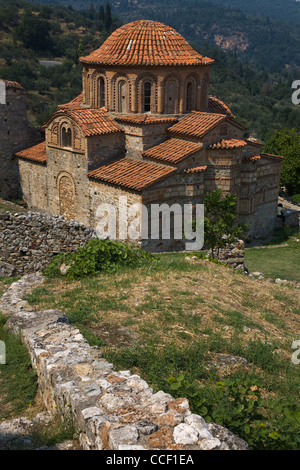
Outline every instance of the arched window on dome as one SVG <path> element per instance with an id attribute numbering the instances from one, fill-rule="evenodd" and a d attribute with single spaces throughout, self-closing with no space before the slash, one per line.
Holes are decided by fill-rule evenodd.
<path id="1" fill-rule="evenodd" d="M 191 112 L 195 107 L 195 92 L 194 85 L 192 82 L 188 82 L 186 88 L 186 112 Z"/>
<path id="2" fill-rule="evenodd" d="M 148 112 L 151 111 L 151 92 L 152 86 L 151 82 L 145 82 L 144 87 L 144 112 Z"/>
<path id="3" fill-rule="evenodd" d="M 123 80 L 121 80 L 118 84 L 118 112 L 122 113 L 126 112 L 126 82 Z"/>
<path id="4" fill-rule="evenodd" d="M 97 106 L 102 107 L 106 106 L 105 105 L 105 82 L 103 77 L 99 77 L 97 81 Z"/>
<path id="5" fill-rule="evenodd" d="M 62 126 L 61 131 L 61 143 L 62 147 L 71 148 L 72 148 L 72 133 L 71 128 L 66 126 Z"/>

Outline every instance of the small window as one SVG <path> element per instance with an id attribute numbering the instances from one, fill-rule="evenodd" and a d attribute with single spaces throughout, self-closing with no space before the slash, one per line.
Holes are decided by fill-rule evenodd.
<path id="1" fill-rule="evenodd" d="M 151 109 L 151 84 L 150 82 L 146 82 L 144 85 L 144 112 L 149 112 Z"/>
<path id="2" fill-rule="evenodd" d="M 70 128 L 67 128 L 63 127 L 62 130 L 62 147 L 72 148 L 72 133 Z"/>

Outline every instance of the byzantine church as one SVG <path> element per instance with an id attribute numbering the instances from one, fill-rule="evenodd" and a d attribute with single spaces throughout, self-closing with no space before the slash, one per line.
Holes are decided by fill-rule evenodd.
<path id="1" fill-rule="evenodd" d="M 32 209 L 75 220 L 94 229 L 97 225 L 97 207 L 103 203 L 114 204 L 117 210 L 120 196 L 126 196 L 128 206 L 135 204 L 149 206 L 153 204 L 200 204 L 206 192 L 221 188 L 223 192 L 237 194 L 237 218 L 249 225 L 249 237 L 259 236 L 271 230 L 275 225 L 282 157 L 263 153 L 263 145 L 254 139 L 245 138 L 246 130 L 222 101 L 209 95 L 210 69 L 214 61 L 197 53 L 176 30 L 159 22 L 142 20 L 127 24 L 114 31 L 101 47 L 79 60 L 83 66 L 83 92 L 68 104 L 62 104 L 44 125 L 44 140 L 39 139 L 32 145 L 18 149 L 15 153 L 19 185 L 22 197 Z M 163 240 L 159 248 L 168 249 Z M 10 85 L 7 81 L 7 93 Z"/>

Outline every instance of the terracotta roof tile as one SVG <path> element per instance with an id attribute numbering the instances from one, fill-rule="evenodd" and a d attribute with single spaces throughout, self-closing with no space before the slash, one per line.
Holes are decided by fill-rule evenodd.
<path id="1" fill-rule="evenodd" d="M 58 106 L 61 109 L 67 109 L 76 108 L 80 107 L 80 106 L 83 102 L 83 93 L 82 91 L 79 95 L 69 102 Z"/>
<path id="2" fill-rule="evenodd" d="M 211 113 L 223 114 L 228 116 L 232 118 L 235 118 L 228 106 L 225 103 L 218 99 L 214 97 L 210 96 L 208 100 L 208 112 Z"/>
<path id="3" fill-rule="evenodd" d="M 255 139 L 251 138 L 247 139 L 246 138 L 246 142 L 249 144 L 260 146 L 261 146 L 265 145 L 261 143 Z"/>
<path id="4" fill-rule="evenodd" d="M 0 81 L 3 81 L 6 85 L 7 88 L 11 88 L 23 90 L 25 89 L 17 82 L 7 80 L 3 79 L 0 78 Z"/>
<path id="5" fill-rule="evenodd" d="M 44 140 L 43 142 L 28 148 L 16 153 L 15 155 L 19 158 L 23 158 L 24 159 L 41 163 L 46 163 L 47 158 L 46 157 L 46 143 Z"/>
<path id="6" fill-rule="evenodd" d="M 260 160 L 261 158 L 261 156 L 259 155 L 253 156 L 249 155 L 245 155 L 244 157 L 243 155 L 243 161 L 250 161 L 254 162 Z"/>
<path id="7" fill-rule="evenodd" d="M 88 173 L 89 177 L 110 183 L 126 187 L 135 190 L 140 191 L 175 172 L 176 169 L 140 160 L 125 157 L 121 159 L 104 165 Z"/>
<path id="8" fill-rule="evenodd" d="M 261 153 L 261 157 L 272 158 L 279 159 L 283 159 L 286 157 L 282 156 L 276 155 L 265 153 Z"/>
<path id="9" fill-rule="evenodd" d="M 208 145 L 208 148 L 211 149 L 238 149 L 247 146 L 247 142 L 243 140 L 231 139 L 221 139 L 221 140 L 215 143 Z"/>
<path id="10" fill-rule="evenodd" d="M 207 166 L 199 166 L 195 167 L 189 168 L 183 170 L 184 173 L 199 173 L 205 171 L 207 168 Z"/>
<path id="11" fill-rule="evenodd" d="M 202 137 L 220 123 L 226 119 L 225 115 L 193 111 L 186 116 L 177 123 L 168 129 L 168 132 L 172 134 L 177 134 L 189 136 L 194 137 Z"/>
<path id="12" fill-rule="evenodd" d="M 140 20 L 124 25 L 113 32 L 100 48 L 94 51 L 88 56 L 80 58 L 81 62 L 111 65 L 143 65 L 147 66 L 162 65 L 211 65 L 214 61 L 208 57 L 204 57 L 195 51 L 179 33 L 174 29 L 161 23 L 154 21 Z"/>
<path id="13" fill-rule="evenodd" d="M 161 161 L 173 165 L 175 165 L 203 148 L 202 144 L 186 141 L 179 139 L 172 138 L 145 151 L 142 155 L 144 158 L 148 158 Z"/>
<path id="14" fill-rule="evenodd" d="M 69 108 L 63 108 L 53 115 L 47 123 L 54 118 L 61 115 L 66 114 L 78 124 L 86 136 L 100 135 L 118 132 L 123 132 L 119 125 L 109 116 L 105 108 L 91 107 L 89 108 L 73 107 Z"/>
<path id="15" fill-rule="evenodd" d="M 152 116 L 145 114 L 141 115 L 138 115 L 120 116 L 115 117 L 115 121 L 129 123 L 140 125 L 145 125 L 163 123 L 175 123 L 179 120 L 177 118 L 169 117 L 156 116 Z"/>

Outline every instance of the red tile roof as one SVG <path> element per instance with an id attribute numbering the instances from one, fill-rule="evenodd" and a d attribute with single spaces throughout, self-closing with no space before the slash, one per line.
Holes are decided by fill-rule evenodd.
<path id="1" fill-rule="evenodd" d="M 0 78 L 0 81 L 3 81 L 5 84 L 7 88 L 11 88 L 23 90 L 25 89 L 17 82 L 7 80 L 3 79 Z"/>
<path id="2" fill-rule="evenodd" d="M 168 129 L 168 132 L 172 134 L 177 134 L 189 136 L 194 137 L 202 137 L 227 118 L 225 115 L 193 111 L 186 116 L 177 123 Z"/>
<path id="3" fill-rule="evenodd" d="M 247 139 L 246 140 L 247 144 L 250 144 L 260 146 L 261 146 L 265 145 L 261 143 L 255 139 L 251 138 Z"/>
<path id="4" fill-rule="evenodd" d="M 211 149 L 238 149 L 247 146 L 247 142 L 243 140 L 231 139 L 221 139 L 221 140 L 213 144 L 208 145 L 208 148 Z"/>
<path id="5" fill-rule="evenodd" d="M 105 108 L 100 108 L 96 107 L 84 108 L 72 107 L 70 108 L 63 108 L 53 115 L 50 119 L 46 124 L 46 125 L 54 118 L 66 114 L 78 124 L 86 136 L 100 135 L 118 132 L 123 132 L 119 125 L 109 116 Z"/>
<path id="6" fill-rule="evenodd" d="M 19 158 L 21 158 L 35 162 L 44 163 L 46 163 L 47 158 L 46 157 L 46 143 L 44 140 L 43 142 L 18 152 L 15 155 Z"/>
<path id="7" fill-rule="evenodd" d="M 83 102 L 83 93 L 82 91 L 79 95 L 69 102 L 58 106 L 61 109 L 65 109 L 76 108 L 80 107 L 80 106 Z"/>
<path id="8" fill-rule="evenodd" d="M 254 162 L 260 160 L 261 158 L 261 156 L 259 155 L 253 156 L 249 155 L 245 155 L 244 157 L 243 155 L 243 161 L 250 161 Z"/>
<path id="9" fill-rule="evenodd" d="M 199 173 L 205 171 L 207 168 L 207 166 L 199 166 L 195 167 L 189 168 L 183 170 L 184 173 Z"/>
<path id="10" fill-rule="evenodd" d="M 176 169 L 149 162 L 125 157 L 121 159 L 104 165 L 88 173 L 88 176 L 102 181 L 122 186 L 135 190 L 140 191 L 148 187 L 175 172 Z"/>
<path id="11" fill-rule="evenodd" d="M 178 121 L 178 118 L 168 117 L 156 116 L 152 116 L 145 114 L 142 115 L 137 115 L 119 116 L 115 117 L 115 120 L 119 122 L 132 123 L 132 124 L 143 125 L 153 124 L 164 123 L 174 123 Z"/>
<path id="12" fill-rule="evenodd" d="M 142 155 L 144 158 L 148 158 L 161 161 L 173 165 L 175 165 L 198 151 L 202 149 L 202 144 L 186 141 L 179 139 L 172 138 L 145 151 Z"/>
<path id="13" fill-rule="evenodd" d="M 228 116 L 232 118 L 235 118 L 228 106 L 225 103 L 218 99 L 214 97 L 210 96 L 208 100 L 208 112 L 211 113 L 223 114 Z"/>
<path id="14" fill-rule="evenodd" d="M 276 155 L 265 153 L 261 153 L 262 158 L 263 157 L 270 158 L 280 159 L 284 159 L 286 157 L 282 156 Z"/>
<path id="15" fill-rule="evenodd" d="M 203 56 L 196 52 L 178 32 L 174 29 L 161 23 L 154 21 L 140 20 L 124 25 L 113 32 L 100 48 L 94 51 L 88 56 L 79 58 L 81 62 L 86 63 L 113 65 L 124 65 L 128 66 L 141 65 L 149 66 L 162 65 L 209 65 L 215 62 L 211 59 Z"/>

